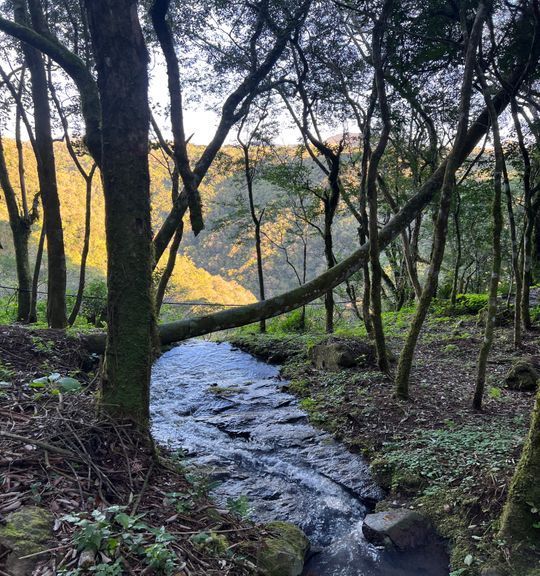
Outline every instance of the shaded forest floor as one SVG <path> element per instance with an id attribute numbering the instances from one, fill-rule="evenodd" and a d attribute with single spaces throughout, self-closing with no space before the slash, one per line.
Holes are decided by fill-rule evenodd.
<path id="1" fill-rule="evenodd" d="M 174 454 L 155 454 L 130 425 L 118 425 L 96 416 L 95 406 L 98 359 L 87 357 L 75 339 L 65 337 L 62 332 L 31 330 L 21 327 L 0 327 L 0 533 L 6 529 L 6 515 L 23 511 L 20 535 L 13 527 L 11 536 L 27 558 L 21 574 L 113 574 L 241 575 L 255 573 L 253 562 L 260 544 L 262 529 L 244 521 L 230 511 L 217 509 L 208 498 L 209 483 L 185 470 Z M 5 566 L 9 551 L 0 547 L 0 575 L 10 574 Z M 97 554 L 81 553 L 81 548 L 101 550 Z M 38 541 L 24 542 L 31 531 Z M 114 559 L 122 555 L 121 563 Z"/>
<path id="2" fill-rule="evenodd" d="M 263 359 L 283 364 L 282 376 L 290 381 L 286 388 L 300 397 L 300 405 L 307 410 L 313 423 L 331 432 L 352 450 L 366 454 L 376 479 L 388 492 L 388 497 L 379 504 L 379 509 L 395 506 L 406 506 L 422 510 L 433 519 L 440 533 L 452 542 L 452 576 L 466 576 L 478 574 L 493 555 L 508 559 L 511 555 L 504 542 L 496 541 L 496 525 L 529 423 L 535 393 L 510 390 L 504 386 L 504 376 L 517 359 L 526 359 L 539 366 L 538 330 L 527 333 L 522 350 L 514 351 L 511 327 L 498 328 L 489 364 L 484 409 L 478 413 L 471 408 L 477 357 L 483 334 L 474 315 L 453 318 L 431 317 L 426 324 L 417 352 L 411 383 L 411 398 L 408 403 L 395 399 L 392 379 L 372 366 L 330 372 L 315 369 L 309 359 L 309 349 L 326 336 L 313 334 L 279 334 L 259 335 L 253 332 L 239 331 L 229 340 L 237 346 Z M 411 316 L 406 312 L 391 315 L 386 327 L 389 347 L 396 359 Z M 520 576 L 540 567 L 540 555 L 527 559 L 527 569 L 519 567 L 513 573 Z M 349 331 L 336 339 L 354 337 L 354 331 Z"/>

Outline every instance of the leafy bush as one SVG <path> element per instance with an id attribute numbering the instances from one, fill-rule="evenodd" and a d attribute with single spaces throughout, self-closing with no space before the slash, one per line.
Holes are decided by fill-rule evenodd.
<path id="1" fill-rule="evenodd" d="M 540 320 L 540 305 L 538 305 L 531 308 L 530 311 L 531 320 L 534 322 L 535 322 Z"/>
<path id="2" fill-rule="evenodd" d="M 271 326 L 270 332 L 275 331 L 279 331 L 288 333 L 291 332 L 301 332 L 305 330 L 307 322 L 307 316 L 304 323 L 302 321 L 302 310 L 298 309 L 291 312 L 287 314 L 282 317 L 276 322 Z"/>
<path id="3" fill-rule="evenodd" d="M 96 326 L 101 326 L 105 320 L 106 316 L 106 310 L 107 288 L 105 281 L 99 279 L 95 279 L 86 286 L 84 292 L 82 306 L 82 313 L 87 320 Z"/>
<path id="4" fill-rule="evenodd" d="M 432 301 L 431 312 L 436 316 L 476 315 L 488 305 L 488 294 L 457 294 L 455 306 L 452 305 L 450 300 L 444 300 L 439 298 Z"/>

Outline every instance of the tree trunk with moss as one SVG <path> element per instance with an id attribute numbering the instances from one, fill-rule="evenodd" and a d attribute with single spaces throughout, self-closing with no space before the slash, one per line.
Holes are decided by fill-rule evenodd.
<path id="1" fill-rule="evenodd" d="M 149 111 L 148 98 L 147 50 L 137 15 L 137 2 L 133 0 L 84 0 L 90 28 L 97 70 L 102 114 L 102 174 L 106 212 L 107 270 L 108 300 L 107 304 L 108 326 L 101 400 L 103 409 L 116 418 L 131 419 L 145 429 L 149 418 L 149 390 L 155 322 L 154 303 L 152 287 L 152 237 L 151 233 L 148 152 Z"/>
<path id="2" fill-rule="evenodd" d="M 375 76 L 374 81 L 382 122 L 382 130 L 377 145 L 371 155 L 367 172 L 366 188 L 369 219 L 368 223 L 370 244 L 369 252 L 371 269 L 370 304 L 370 315 L 377 356 L 377 362 L 381 371 L 389 371 L 389 366 L 382 320 L 382 270 L 380 262 L 380 250 L 378 236 L 378 195 L 377 178 L 379 165 L 388 143 L 391 128 L 390 111 L 386 93 L 382 52 L 383 38 L 387 19 L 392 8 L 393 0 L 385 0 L 380 17 L 374 23 L 372 35 L 372 56 Z"/>
<path id="3" fill-rule="evenodd" d="M 532 328 L 529 305 L 530 295 L 530 286 L 532 282 L 532 248 L 535 216 L 532 203 L 531 176 L 531 164 L 529 152 L 526 146 L 518 114 L 518 108 L 514 97 L 512 98 L 511 105 L 511 111 L 520 151 L 524 167 L 523 174 L 523 187 L 525 210 L 525 225 L 523 241 L 523 249 L 522 258 L 523 262 L 521 284 L 521 316 L 524 328 L 528 330 Z"/>
<path id="4" fill-rule="evenodd" d="M 25 215 L 20 213 L 16 197 L 15 191 L 11 183 L 6 163 L 2 139 L 0 134 L 0 186 L 4 193 L 13 240 L 16 264 L 18 287 L 17 296 L 18 300 L 17 313 L 17 321 L 27 322 L 30 314 L 31 304 L 31 279 L 28 248 L 32 221 L 27 210 Z"/>
<path id="5" fill-rule="evenodd" d="M 538 480 L 540 476 L 540 388 L 536 398 L 535 407 L 533 411 L 530 429 L 517 467 L 511 484 L 505 506 L 502 513 L 500 525 L 500 537 L 506 540 L 510 548 L 517 550 L 519 545 L 538 545 L 538 526 L 540 522 L 540 484 Z"/>

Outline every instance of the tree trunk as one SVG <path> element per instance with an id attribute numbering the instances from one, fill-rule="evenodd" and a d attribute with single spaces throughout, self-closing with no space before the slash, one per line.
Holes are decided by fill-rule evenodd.
<path id="1" fill-rule="evenodd" d="M 91 222 L 91 208 L 92 192 L 93 178 L 96 167 L 95 163 L 90 172 L 85 179 L 86 192 L 85 199 L 85 227 L 83 245 L 81 256 L 81 260 L 79 278 L 78 288 L 75 302 L 68 320 L 69 326 L 73 326 L 79 313 L 84 294 L 86 274 L 86 265 L 90 244 Z"/>
<path id="2" fill-rule="evenodd" d="M 461 198 L 458 192 L 456 198 L 456 206 L 453 214 L 457 248 L 456 260 L 455 262 L 451 298 L 451 305 L 453 309 L 456 305 L 458 290 L 459 273 L 461 266 L 462 251 L 461 232 L 459 217 L 460 213 Z"/>
<path id="3" fill-rule="evenodd" d="M 530 286 L 532 282 L 532 251 L 534 224 L 535 218 L 532 202 L 531 179 L 531 166 L 530 157 L 524 139 L 518 114 L 517 104 L 514 97 L 512 98 L 511 105 L 511 110 L 519 147 L 524 165 L 523 178 L 523 186 L 525 210 L 526 215 L 523 242 L 523 252 L 522 256 L 523 262 L 521 284 L 522 282 L 522 289 L 520 306 L 523 325 L 526 330 L 530 330 L 532 326 L 530 314 L 529 300 L 530 298 Z"/>
<path id="4" fill-rule="evenodd" d="M 378 143 L 370 158 L 366 183 L 369 220 L 369 232 L 370 246 L 369 250 L 371 270 L 370 314 L 377 355 L 378 365 L 381 371 L 387 372 L 389 368 L 382 317 L 382 303 L 381 299 L 382 283 L 382 271 L 380 261 L 380 250 L 378 236 L 378 218 L 377 177 L 379 164 L 388 143 L 390 132 L 390 111 L 386 95 L 382 55 L 382 49 L 383 37 L 387 18 L 392 5 L 392 0 L 386 0 L 383 7 L 381 17 L 374 23 L 372 39 L 372 52 L 377 98 L 379 105 L 383 127 Z"/>
<path id="5" fill-rule="evenodd" d="M 493 343 L 495 322 L 497 313 L 497 296 L 502 257 L 501 248 L 501 236 L 503 225 L 503 220 L 501 204 L 502 194 L 502 177 L 504 170 L 504 156 L 500 136 L 498 118 L 489 94 L 489 89 L 482 72 L 479 68 L 479 76 L 485 101 L 490 114 L 494 145 L 495 161 L 494 173 L 493 222 L 493 256 L 492 271 L 489 289 L 489 300 L 483 342 L 481 346 L 478 358 L 476 384 L 472 407 L 476 410 L 481 410 L 485 385 L 487 361 Z"/>
<path id="6" fill-rule="evenodd" d="M 325 217 L 324 227 L 324 250 L 328 271 L 334 267 L 335 263 L 333 251 L 333 243 L 332 228 L 333 214 L 330 207 L 330 200 L 328 199 L 324 201 L 325 210 L 324 219 Z M 333 290 L 331 289 L 326 292 L 324 300 L 325 312 L 325 330 L 328 335 L 334 332 L 334 309 L 335 305 L 334 300 Z"/>
<path id="7" fill-rule="evenodd" d="M 533 411 L 530 429 L 510 487 L 507 499 L 502 514 L 500 524 L 500 537 L 507 541 L 510 549 L 516 550 L 518 545 L 529 544 L 535 547 L 538 543 L 538 529 L 534 527 L 540 521 L 537 509 L 540 498 L 540 452 L 540 388 L 536 397 L 535 407 Z"/>
<path id="8" fill-rule="evenodd" d="M 522 295 L 522 276 L 520 272 L 519 255 L 519 245 L 513 207 L 513 202 L 508 173 L 505 164 L 503 167 L 503 178 L 506 201 L 512 248 L 512 275 L 515 282 L 514 320 L 514 326 L 513 339 L 515 348 L 520 348 L 522 341 L 521 297 Z"/>
<path id="9" fill-rule="evenodd" d="M 22 48 L 31 78 L 34 115 L 37 169 L 43 209 L 43 220 L 46 232 L 48 263 L 48 283 L 47 320 L 50 327 L 55 328 L 63 328 L 67 325 L 65 291 L 66 293 L 66 265 L 62 224 L 57 186 L 55 161 L 51 128 L 49 99 L 48 95 L 46 74 L 42 55 L 35 49 L 22 42 Z M 28 20 L 24 1 L 18 0 L 15 3 L 15 19 L 19 24 L 28 25 Z"/>
<path id="10" fill-rule="evenodd" d="M 444 254 L 446 241 L 448 219 L 453 191 L 455 186 L 455 175 L 460 163 L 458 157 L 463 155 L 463 149 L 466 139 L 466 133 L 469 115 L 473 76 L 476 60 L 476 52 L 482 29 L 486 10 L 484 3 L 481 1 L 478 6 L 476 17 L 468 40 L 460 101 L 460 118 L 454 144 L 448 158 L 441 190 L 440 204 L 434 231 L 433 250 L 429 271 L 413 321 L 400 355 L 396 378 L 396 395 L 404 400 L 409 398 L 409 381 L 416 345 L 432 299 L 436 291 L 438 283 L 438 277 Z"/>
<path id="11" fill-rule="evenodd" d="M 262 214 L 257 216 L 255 208 L 253 184 L 253 179 L 254 173 L 251 165 L 250 154 L 250 148 L 249 144 L 244 144 L 240 143 L 243 151 L 244 171 L 248 195 L 250 214 L 254 228 L 254 234 L 256 253 L 257 269 L 257 273 L 259 288 L 259 296 L 260 300 L 265 300 L 265 290 L 263 264 L 261 245 L 261 226 Z M 261 319 L 259 324 L 261 333 L 266 333 L 266 323 L 265 319 Z M 240 133 L 238 139 L 240 142 Z"/>
<path id="12" fill-rule="evenodd" d="M 149 389 L 155 324 L 154 301 L 152 287 L 152 242 L 150 216 L 148 149 L 149 118 L 147 61 L 148 55 L 137 14 L 137 2 L 133 0 L 84 0 L 95 55 L 102 114 L 102 174 L 106 211 L 106 232 L 108 263 L 107 272 L 108 295 L 107 308 L 108 327 L 101 400 L 103 409 L 116 418 L 128 418 L 146 429 L 149 417 Z"/>
<path id="13" fill-rule="evenodd" d="M 31 298 L 31 280 L 28 248 L 31 229 L 31 222 L 29 216 L 25 216 L 20 214 L 15 192 L 11 183 L 6 163 L 2 139 L 0 134 L 0 187 L 3 189 L 8 211 L 10 225 L 12 232 L 15 253 L 18 287 L 17 295 L 18 299 L 17 314 L 17 321 L 27 322 L 30 314 Z"/>
<path id="14" fill-rule="evenodd" d="M 156 293 L 156 316 L 159 317 L 167 286 L 174 270 L 178 251 L 183 235 L 184 226 L 182 220 L 174 236 L 169 250 L 169 254 L 165 268 L 162 273 Z"/>
<path id="15" fill-rule="evenodd" d="M 46 233 L 45 226 L 43 222 L 40 234 L 36 255 L 32 279 L 31 292 L 31 304 L 28 319 L 29 324 L 37 322 L 37 307 L 38 293 L 39 279 L 43 255 Z"/>

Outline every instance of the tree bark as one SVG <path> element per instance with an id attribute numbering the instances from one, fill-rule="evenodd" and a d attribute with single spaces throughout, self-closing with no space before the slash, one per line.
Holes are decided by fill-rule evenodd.
<path id="1" fill-rule="evenodd" d="M 95 55 L 102 114 L 102 160 L 101 167 L 106 209 L 107 271 L 108 296 L 107 307 L 108 327 L 101 400 L 102 409 L 115 417 L 130 419 L 146 429 L 149 417 L 149 389 L 155 324 L 154 301 L 152 287 L 152 237 L 151 233 L 148 154 L 149 111 L 148 100 L 148 54 L 138 19 L 136 0 L 84 0 Z"/>
<path id="2" fill-rule="evenodd" d="M 63 328 L 67 325 L 65 293 L 66 289 L 66 265 L 60 204 L 57 187 L 55 161 L 52 136 L 46 74 L 42 55 L 35 49 L 24 43 L 22 48 L 31 78 L 34 113 L 37 170 L 43 209 L 43 220 L 46 232 L 48 263 L 48 280 L 47 321 L 51 328 Z M 15 8 L 14 12 L 16 22 L 22 25 L 28 25 L 25 2 L 18 0 L 14 3 Z M 32 14 L 33 23 L 35 27 L 36 14 Z"/>
<path id="3" fill-rule="evenodd" d="M 456 198 L 456 205 L 453 214 L 455 234 L 456 234 L 457 253 L 455 262 L 451 296 L 451 305 L 453 309 L 456 304 L 458 291 L 459 273 L 461 267 L 462 249 L 460 219 L 461 197 L 458 191 Z"/>
<path id="4" fill-rule="evenodd" d="M 500 522 L 500 537 L 507 541 L 510 549 L 517 550 L 518 545 L 529 544 L 535 547 L 538 543 L 537 529 L 533 527 L 540 520 L 536 511 L 540 499 L 540 459 L 540 388 L 537 393 L 535 405 L 532 416 L 530 429 L 518 464 L 511 484 Z"/>
<path id="5" fill-rule="evenodd" d="M 254 227 L 254 236 L 256 253 L 257 273 L 259 288 L 259 296 L 260 300 L 265 300 L 265 289 L 263 263 L 261 244 L 261 223 L 264 212 L 259 215 L 256 214 L 253 185 L 254 177 L 253 167 L 251 166 L 250 151 L 251 136 L 248 143 L 242 143 L 240 139 L 240 131 L 238 137 L 243 152 L 244 172 L 248 194 L 248 200 L 251 219 Z M 261 319 L 259 324 L 261 334 L 266 332 L 266 323 L 265 319 Z"/>
<path id="6" fill-rule="evenodd" d="M 524 139 L 518 114 L 517 104 L 514 97 L 512 98 L 511 105 L 512 116 L 517 136 L 520 151 L 524 165 L 523 178 L 523 186 L 525 210 L 525 226 L 523 240 L 523 252 L 522 256 L 523 262 L 521 284 L 521 318 L 525 329 L 530 330 L 532 326 L 530 314 L 529 302 L 530 298 L 530 286 L 532 282 L 532 252 L 533 236 L 535 216 L 532 204 L 531 177 L 531 166 L 530 157 Z"/>
<path id="7" fill-rule="evenodd" d="M 6 163 L 2 138 L 0 134 L 0 186 L 3 190 L 9 217 L 9 221 L 12 232 L 15 253 L 18 287 L 17 296 L 18 300 L 17 313 L 17 321 L 23 322 L 27 322 L 30 314 L 31 302 L 31 278 L 29 260 L 29 253 L 28 249 L 32 223 L 28 211 L 26 215 L 20 213 L 16 197 L 15 191 L 12 186 Z"/>
<path id="8" fill-rule="evenodd" d="M 371 155 L 368 168 L 366 185 L 369 219 L 369 225 L 371 280 L 370 302 L 371 306 L 371 324 L 373 328 L 378 365 L 381 371 L 387 372 L 389 368 L 382 317 L 381 284 L 382 274 L 378 236 L 378 199 L 377 178 L 379 165 L 389 140 L 391 126 L 390 115 L 390 110 L 387 99 L 382 58 L 382 51 L 383 37 L 387 18 L 392 7 L 392 0 L 386 0 L 382 9 L 382 13 L 374 24 L 372 36 L 372 56 L 374 69 L 376 90 L 383 127 L 377 145 Z"/>

